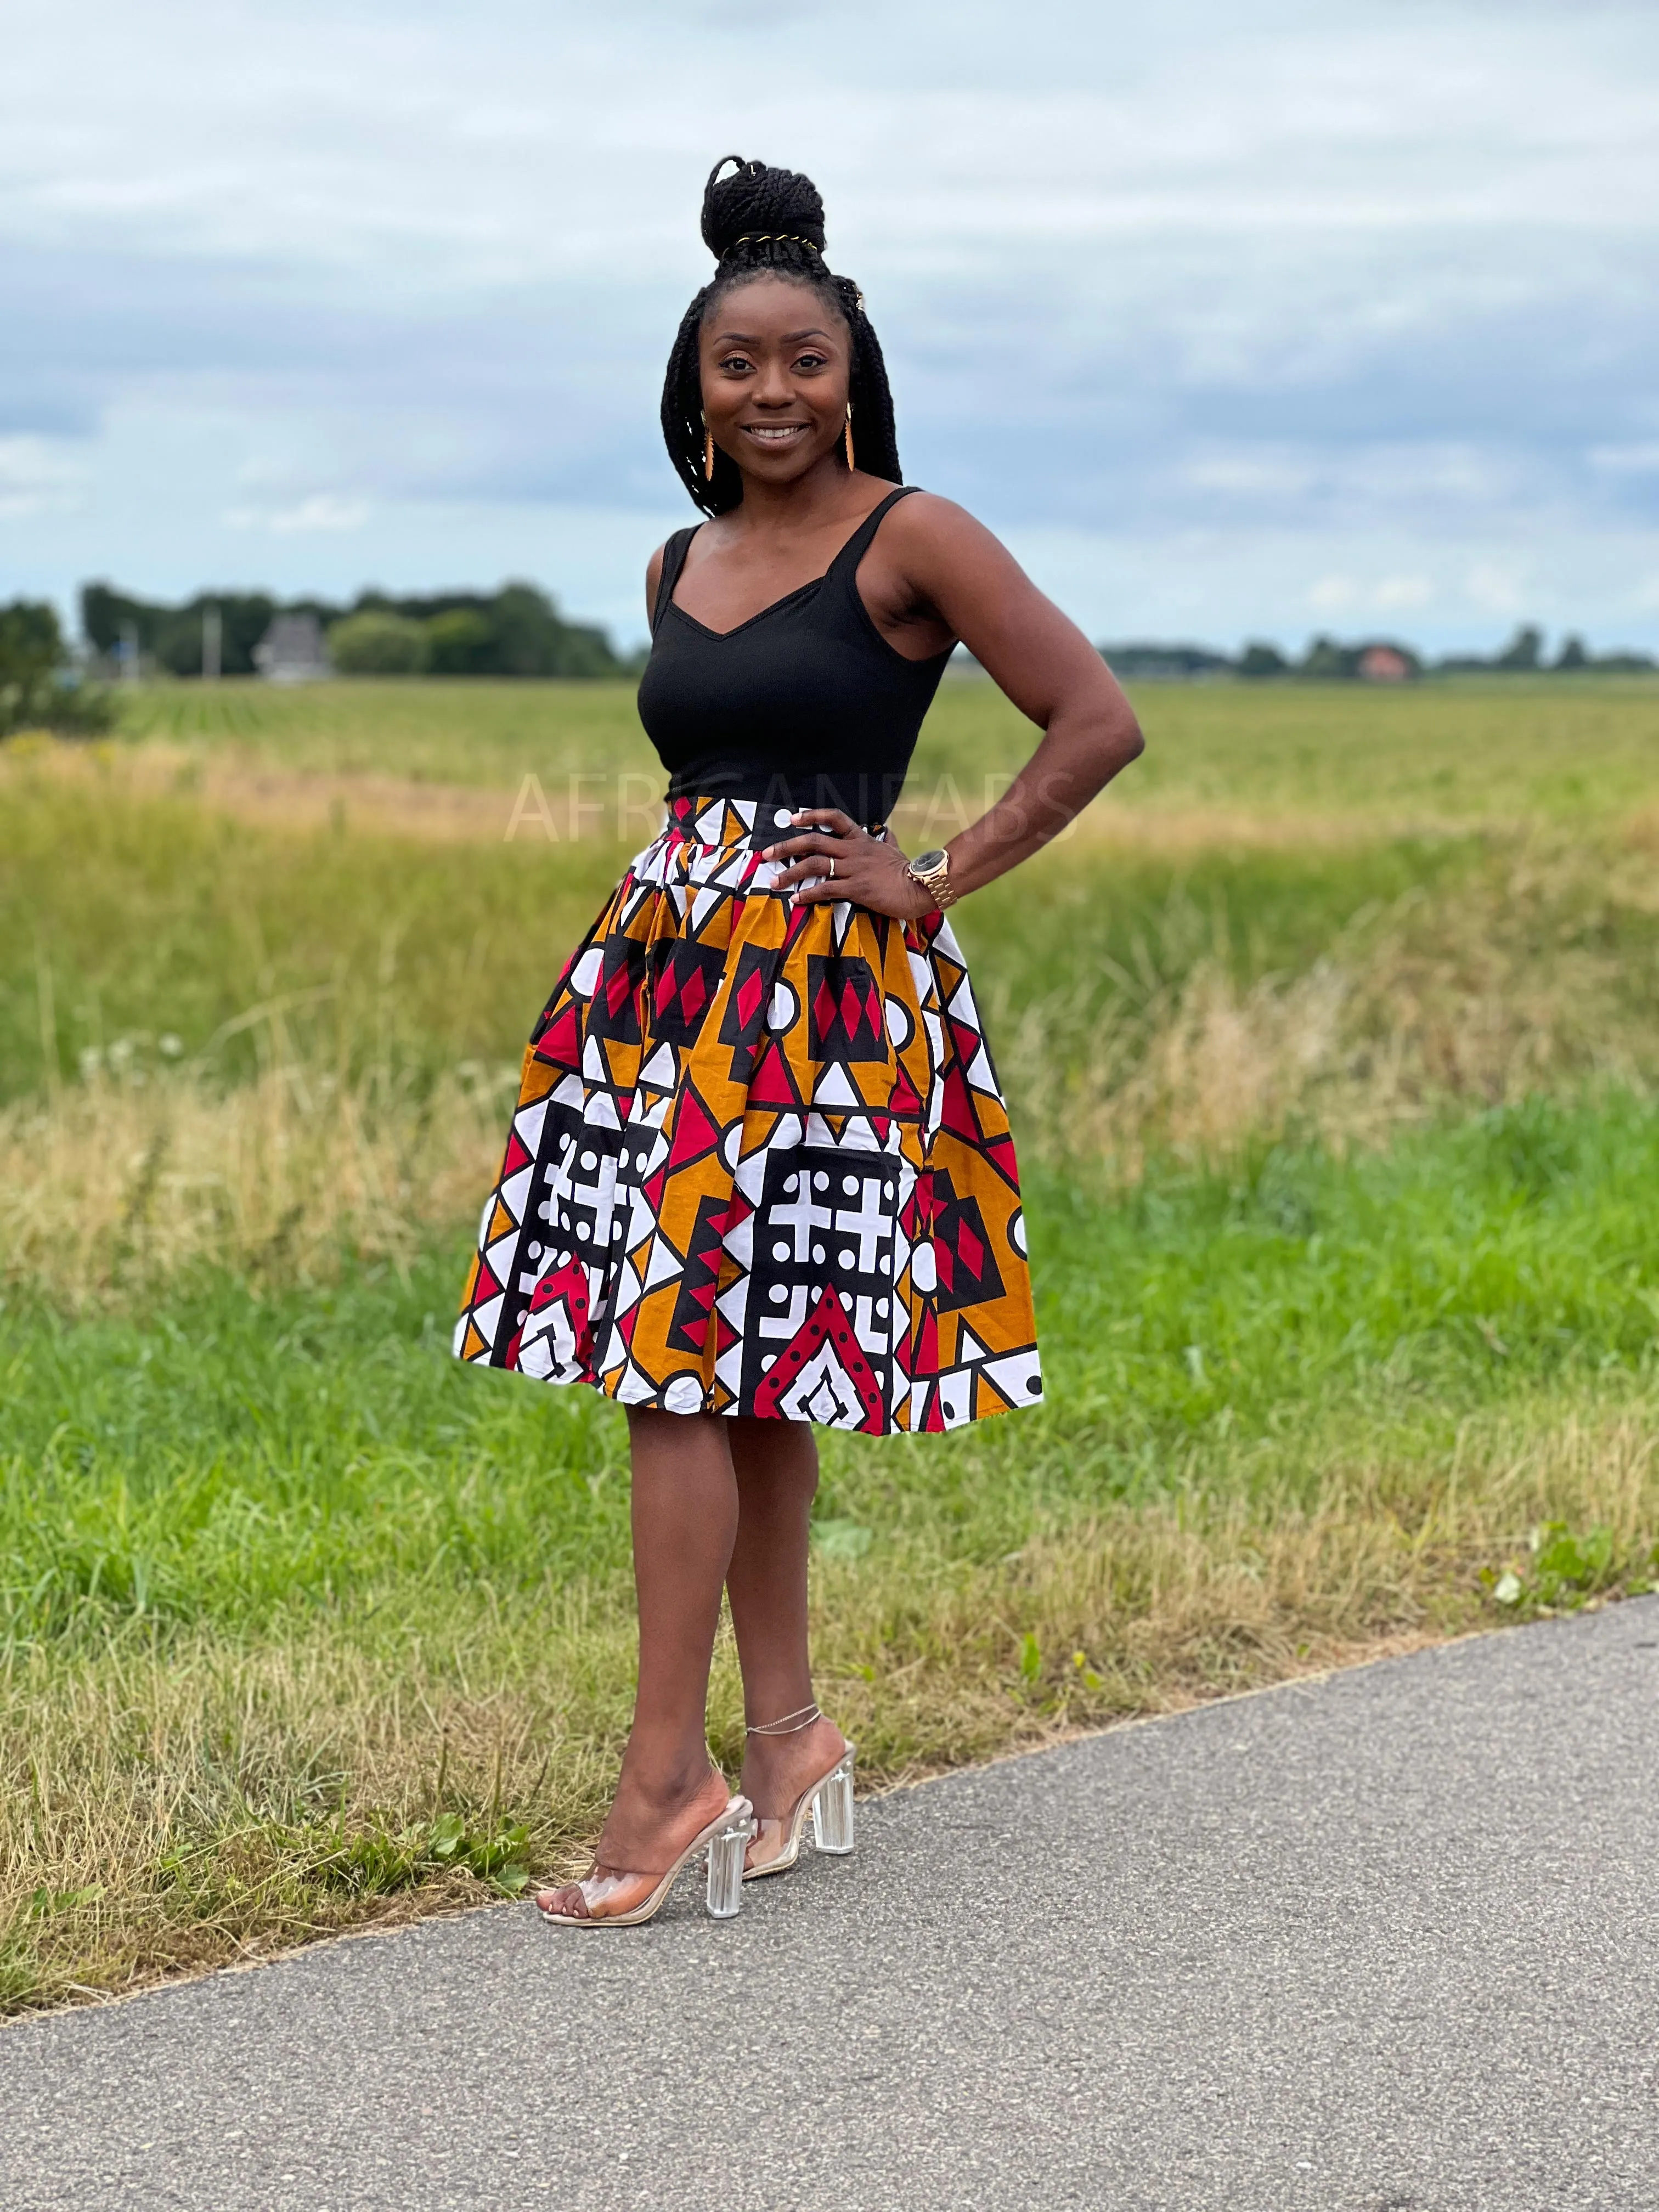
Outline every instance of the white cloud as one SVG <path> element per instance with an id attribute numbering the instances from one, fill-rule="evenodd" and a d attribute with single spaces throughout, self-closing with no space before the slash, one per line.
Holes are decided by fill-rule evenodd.
<path id="1" fill-rule="evenodd" d="M 364 528 L 373 511 L 368 501 L 333 494 L 313 494 L 286 507 L 272 508 L 241 504 L 224 509 L 223 522 L 232 529 L 295 536 L 357 532 Z"/>
<path id="2" fill-rule="evenodd" d="M 1276 496 L 1301 495 L 1312 488 L 1317 479 L 1316 465 L 1311 459 L 1264 453 L 1237 452 L 1195 458 L 1177 472 L 1195 492 L 1214 491 L 1252 500 L 1264 495 Z"/>
<path id="3" fill-rule="evenodd" d="M 1305 600 L 1311 608 L 1323 614 L 1390 613 L 1425 607 L 1433 600 L 1436 592 L 1431 577 L 1419 573 L 1395 573 L 1367 582 L 1347 574 L 1337 573 L 1320 576 L 1308 589 Z"/>
<path id="4" fill-rule="evenodd" d="M 1419 574 L 1405 574 L 1386 576 L 1379 580 L 1372 594 L 1372 605 L 1380 611 L 1394 611 L 1420 608 L 1430 604 L 1434 597 L 1434 587 L 1430 577 Z"/>
<path id="5" fill-rule="evenodd" d="M 1648 441 L 1627 445 L 1595 447 L 1589 451 L 1589 459 L 1591 466 L 1597 471 L 1615 476 L 1659 473 L 1659 441 Z"/>
<path id="6" fill-rule="evenodd" d="M 1345 612 L 1359 605 L 1363 595 L 1362 588 L 1352 577 L 1340 573 L 1320 577 L 1309 589 L 1306 595 L 1309 605 L 1322 613 Z"/>
<path id="7" fill-rule="evenodd" d="M 1524 572 L 1513 566 L 1488 560 L 1477 562 L 1468 568 L 1464 581 L 1464 595 L 1471 605 L 1482 611 L 1507 615 L 1521 613 L 1528 604 L 1528 587 Z"/>
<path id="8" fill-rule="evenodd" d="M 1643 531 L 1610 532 L 1592 547 L 1546 546 L 1525 574 L 1517 574 L 1500 541 L 1462 534 L 1438 546 L 1437 568 L 1413 574 L 1402 559 L 1408 540 L 1373 540 L 1364 550 L 1387 564 L 1368 572 L 1342 556 L 1354 549 L 1325 533 L 1254 527 L 1244 533 L 1180 532 L 1153 538 L 1111 532 L 1015 531 L 1010 540 L 1024 565 L 1097 639 L 1177 638 L 1226 647 L 1254 636 L 1298 651 L 1319 630 L 1352 639 L 1373 634 L 1396 635 L 1438 652 L 1470 645 L 1489 649 L 1509 636 L 1519 621 L 1535 619 L 1555 638 L 1571 629 L 1600 644 L 1638 643 L 1659 611 L 1659 588 L 1643 609 L 1633 604 L 1632 578 L 1659 579 L 1659 526 Z M 1410 611 L 1382 605 L 1383 586 L 1395 577 L 1431 585 L 1431 597 Z M 1466 588 L 1472 573 L 1481 569 L 1502 579 L 1502 604 L 1473 603 Z M 1318 582 L 1334 586 L 1318 604 L 1310 596 Z M 1310 555 L 1324 563 L 1310 573 Z"/>
<path id="9" fill-rule="evenodd" d="M 46 512 L 70 510 L 79 503 L 89 471 L 85 458 L 42 437 L 27 434 L 0 438 L 0 517 L 19 519 Z"/>
<path id="10" fill-rule="evenodd" d="M 371 509 L 368 501 L 331 494 L 314 494 L 289 507 L 279 510 L 270 516 L 269 527 L 278 533 L 288 534 L 322 532 L 349 532 L 362 529 L 369 519 Z"/>
<path id="11" fill-rule="evenodd" d="M 1268 0 L 1244 13 L 1201 0 L 1133 14 L 1060 0 L 1015 10 L 997 0 L 848 0 L 804 79 L 757 80 L 747 18 L 655 0 L 623 0 L 599 15 L 568 0 L 482 0 L 465 12 L 417 0 L 270 0 L 258 10 L 212 0 L 89 1 L 70 21 L 52 0 L 12 0 L 0 108 L 0 280 L 31 344 L 0 364 L 0 431 L 76 453 L 78 477 L 0 483 L 0 592 L 115 572 L 139 589 L 259 556 L 270 581 L 482 579 L 495 561 L 544 576 L 572 607 L 634 626 L 647 541 L 683 513 L 654 430 L 654 388 L 674 319 L 708 264 L 696 234 L 696 194 L 714 153 L 737 145 L 810 168 L 830 201 L 831 259 L 860 273 L 895 365 L 906 465 L 1024 541 L 1140 547 L 1111 604 L 1183 605 L 1175 564 L 1201 544 L 1212 635 L 1320 609 L 1463 623 L 1522 612 L 1596 629 L 1609 597 L 1607 546 L 1646 543 L 1636 513 L 1654 467 L 1648 210 L 1659 198 L 1659 20 L 1650 8 L 1492 7 L 1470 0 Z M 571 531 L 576 514 L 608 548 L 600 562 Z M 1310 597 L 1346 578 L 1351 600 Z M 1283 597 L 1261 614 L 1262 574 Z"/>

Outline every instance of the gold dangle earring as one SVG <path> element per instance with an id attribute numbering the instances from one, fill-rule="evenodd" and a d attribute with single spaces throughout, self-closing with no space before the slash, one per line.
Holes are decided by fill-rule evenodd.
<path id="1" fill-rule="evenodd" d="M 852 427 L 852 408 L 850 399 L 847 406 L 847 416 L 843 441 L 847 464 L 849 472 L 855 470 L 854 450 Z"/>
<path id="2" fill-rule="evenodd" d="M 705 414 L 702 417 L 705 431 L 703 452 L 703 466 L 705 479 L 711 482 L 714 472 L 714 461 L 715 449 L 711 430 L 708 427 Z"/>

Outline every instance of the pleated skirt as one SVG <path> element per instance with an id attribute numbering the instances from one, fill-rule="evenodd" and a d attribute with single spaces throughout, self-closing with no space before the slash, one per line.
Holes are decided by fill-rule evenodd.
<path id="1" fill-rule="evenodd" d="M 532 1033 L 499 1176 L 485 1205 L 453 1345 L 459 1358 L 557 1383 L 587 1383 L 627 1406 L 812 1422 L 872 1434 L 948 1429 L 1038 1401 L 1042 1387 L 1015 1150 L 964 960 L 943 915 L 903 923 L 845 902 L 795 904 L 773 887 L 780 867 L 759 856 L 788 826 L 750 802 L 681 798 L 659 836 L 636 858 L 570 961 Z"/>

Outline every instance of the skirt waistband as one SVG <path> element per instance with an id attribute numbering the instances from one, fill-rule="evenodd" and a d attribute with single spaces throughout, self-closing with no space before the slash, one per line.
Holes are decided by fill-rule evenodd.
<path id="1" fill-rule="evenodd" d="M 763 819 L 780 809 L 834 808 L 862 823 L 886 821 L 897 806 L 907 779 L 908 767 L 882 773 L 854 766 L 795 772 L 748 768 L 705 761 L 691 763 L 672 777 L 666 795 L 671 804 L 684 796 L 705 804 L 714 798 L 760 809 Z"/>
<path id="2" fill-rule="evenodd" d="M 719 850 L 740 846 L 756 853 L 768 848 L 793 831 L 793 812 L 800 806 L 838 804 L 833 799 L 802 799 L 792 805 L 701 795 L 671 796 L 667 802 L 667 817 L 660 840 L 681 841 Z M 886 823 L 880 818 L 864 819 L 856 813 L 854 817 L 871 835 L 882 834 Z"/>

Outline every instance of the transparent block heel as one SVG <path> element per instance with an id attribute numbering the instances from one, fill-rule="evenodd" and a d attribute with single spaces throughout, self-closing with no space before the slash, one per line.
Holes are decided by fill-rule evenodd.
<path id="1" fill-rule="evenodd" d="M 854 1849 L 854 1749 L 849 1746 L 840 1762 L 817 1789 L 812 1801 L 813 1839 L 816 1850 L 821 1854 L 840 1856 L 851 1855 Z"/>
<path id="2" fill-rule="evenodd" d="M 710 1839 L 707 1852 L 707 1911 L 711 1918 L 722 1919 L 736 1917 L 741 1906 L 745 1851 L 754 1831 L 753 1817 L 745 1807 L 741 1814 L 736 1814 Z"/>
<path id="3" fill-rule="evenodd" d="M 552 1891 L 538 1895 L 535 1902 L 544 1921 L 559 1926 L 636 1926 L 652 1919 L 664 1905 L 681 1873 L 700 1857 L 706 1857 L 708 1871 L 707 1902 L 709 1913 L 717 1919 L 735 1917 L 738 1908 L 746 1847 L 754 1831 L 753 1809 L 747 1798 L 733 1795 L 720 1816 L 698 1832 L 666 1871 L 657 1876 L 612 1870 L 602 1873 L 597 1865 L 580 1884 L 586 1910 L 579 1914 L 561 1912 L 552 1905 Z M 654 1884 L 632 1907 L 614 1910 L 618 1894 L 647 1882 Z"/>

